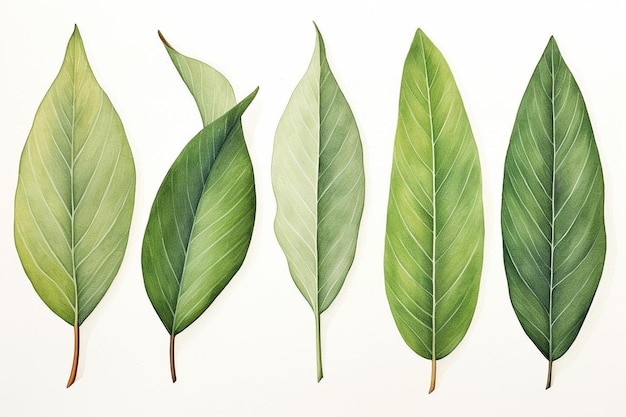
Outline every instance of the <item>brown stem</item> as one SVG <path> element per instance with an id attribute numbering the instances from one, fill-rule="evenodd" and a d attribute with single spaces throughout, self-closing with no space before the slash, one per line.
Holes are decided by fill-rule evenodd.
<path id="1" fill-rule="evenodd" d="M 76 322 L 74 325 L 74 352 L 72 366 L 71 371 L 68 382 L 66 387 L 68 388 L 75 382 L 77 373 L 79 356 L 79 326 Z"/>
<path id="2" fill-rule="evenodd" d="M 170 350 L 169 348 L 170 356 L 170 368 L 171 372 L 172 382 L 175 383 L 177 379 L 176 377 L 175 362 L 175 336 L 173 333 L 170 338 Z"/>
<path id="3" fill-rule="evenodd" d="M 431 382 L 429 390 L 429 394 L 433 392 L 435 388 L 436 384 L 436 359 L 434 355 L 433 355 L 431 363 Z"/>
<path id="4" fill-rule="evenodd" d="M 548 373 L 546 386 L 546 390 L 550 388 L 551 387 L 552 373 L 552 367 L 553 363 L 552 359 L 549 360 Z"/>

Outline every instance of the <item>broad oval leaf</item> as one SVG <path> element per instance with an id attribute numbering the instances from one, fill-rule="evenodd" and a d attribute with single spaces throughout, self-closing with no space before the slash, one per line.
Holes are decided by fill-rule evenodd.
<path id="1" fill-rule="evenodd" d="M 411 45 L 404 67 L 401 84 L 398 122 L 394 148 L 387 221 L 384 264 L 386 293 L 396 325 L 405 341 L 417 354 L 432 361 L 431 393 L 435 387 L 436 360 L 445 357 L 460 343 L 470 324 L 476 305 L 482 266 L 484 231 L 480 164 L 477 150 L 462 100 L 450 69 L 443 56 L 419 28 Z"/>
<path id="2" fill-rule="evenodd" d="M 560 53 L 555 40 L 551 38 L 532 76 L 519 108 L 505 162 L 501 217 L 504 249 L 504 260 L 510 296 L 515 312 L 525 332 L 550 363 L 546 388 L 550 388 L 552 363 L 566 352 L 578 334 L 596 291 L 603 268 L 606 246 L 604 219 L 604 190 L 602 169 L 590 121 L 583 98 L 578 86 Z"/>
<path id="3" fill-rule="evenodd" d="M 203 128 L 184 148 L 166 175 L 155 197 L 144 236 L 142 255 L 142 266 L 146 291 L 156 311 L 170 335 L 170 359 L 172 379 L 176 380 L 174 361 L 174 338 L 204 312 L 228 283 L 240 267 L 245 257 L 250 241 L 254 222 L 256 202 L 253 170 L 245 142 L 241 122 L 242 115 L 256 94 L 256 89 L 251 95 Z M 200 84 L 195 87 L 211 90 L 211 83 Z M 199 99 L 200 112 L 204 115 L 207 108 Z M 197 98 L 202 94 L 191 87 Z"/>
<path id="4" fill-rule="evenodd" d="M 275 233 L 288 261 L 290 272 L 296 285 L 315 314 L 318 381 L 322 378 L 320 335 L 320 316 L 337 296 L 355 256 L 358 231 L 364 203 L 364 171 L 361 141 L 353 114 L 329 67 L 322 37 L 316 27 L 317 36 L 313 57 L 305 74 L 294 91 L 277 128 L 273 152 L 272 179 L 277 205 Z"/>
<path id="5" fill-rule="evenodd" d="M 97 82 L 89 65 L 79 31 L 76 27 L 69 42 L 61 69 L 39 107 L 21 157 L 15 203 L 15 243 L 23 266 L 37 293 L 52 311 L 75 328 L 75 357 L 68 386 L 74 382 L 78 357 L 78 328 L 94 309 L 109 287 L 121 264 L 127 243 L 133 208 L 135 187 L 135 170 L 132 154 L 121 122 L 109 99 Z"/>

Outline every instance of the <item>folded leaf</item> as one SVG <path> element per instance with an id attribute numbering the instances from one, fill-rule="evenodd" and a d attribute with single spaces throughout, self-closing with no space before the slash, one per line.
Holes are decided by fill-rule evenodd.
<path id="1" fill-rule="evenodd" d="M 256 94 L 256 89 L 251 95 L 203 128 L 185 147 L 171 167 L 159 189 L 152 207 L 143 241 L 142 264 L 145 287 L 151 302 L 170 335 L 170 359 L 172 378 L 175 383 L 174 348 L 175 336 L 186 328 L 204 312 L 228 283 L 240 267 L 244 259 L 250 242 L 254 221 L 256 203 L 253 170 L 245 142 L 240 118 Z M 204 120 L 210 120 L 216 112 L 208 112 L 207 100 L 197 101 Z M 187 84 L 197 98 L 203 95 L 195 87 L 211 90 L 212 83 Z M 170 54 L 176 53 L 168 46 Z M 198 71 L 208 73 L 206 68 Z M 229 97 L 221 97 L 227 102 Z M 221 100 L 208 100 L 213 103 Z M 224 84 L 223 79 L 217 81 Z"/>
<path id="2" fill-rule="evenodd" d="M 362 148 L 354 116 L 329 67 L 321 34 L 317 30 L 317 41 L 311 62 L 304 76 L 294 91 L 277 128 L 272 161 L 272 181 L 277 204 L 275 227 L 276 236 L 286 256 L 294 282 L 311 307 L 315 316 L 318 381 L 322 378 L 320 331 L 320 316 L 329 306 L 338 294 L 354 258 L 360 221 L 364 202 L 364 174 Z"/>
<path id="3" fill-rule="evenodd" d="M 431 392 L 435 389 L 436 360 L 445 357 L 460 343 L 470 324 L 476 305 L 482 266 L 484 232 L 480 167 L 478 153 L 461 97 L 449 67 L 441 53 L 418 28 L 406 60 L 401 83 L 398 123 L 394 148 L 387 222 L 384 265 L 387 297 L 397 326 L 406 343 L 419 355 L 432 361 Z"/>
<path id="4" fill-rule="evenodd" d="M 76 27 L 69 41 L 62 68 L 44 98 L 37 112 L 21 158 L 15 204 L 15 243 L 23 266 L 35 289 L 45 303 L 59 316 L 74 327 L 75 341 L 74 359 L 68 387 L 75 381 L 78 359 L 79 327 L 100 301 L 109 287 L 121 264 L 127 243 L 134 202 L 135 172 L 132 154 L 121 122 L 109 99 L 97 82 L 89 65 L 79 31 Z"/>
<path id="5" fill-rule="evenodd" d="M 552 363 L 566 352 L 578 334 L 596 291 L 603 268 L 606 246 L 604 219 L 604 189 L 601 165 L 585 103 L 577 84 L 559 52 L 556 42 L 551 38 L 532 76 L 519 108 L 505 162 L 502 202 L 502 228 L 504 248 L 504 260 L 511 301 L 523 329 L 549 362 L 547 389 L 551 384 Z"/>

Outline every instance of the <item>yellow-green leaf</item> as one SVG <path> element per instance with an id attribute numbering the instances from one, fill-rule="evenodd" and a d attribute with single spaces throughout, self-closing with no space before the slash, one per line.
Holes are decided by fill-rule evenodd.
<path id="1" fill-rule="evenodd" d="M 436 361 L 446 356 L 460 343 L 470 324 L 476 305 L 482 266 L 484 229 L 480 164 L 476 146 L 462 100 L 449 66 L 440 52 L 422 31 L 418 29 L 406 59 L 401 83 L 398 121 L 394 148 L 387 221 L 384 267 L 387 297 L 397 326 L 406 343 L 418 354 L 432 361 L 431 391 L 435 389 Z"/>
<path id="2" fill-rule="evenodd" d="M 133 209 L 135 186 L 135 170 L 132 154 L 121 122 L 109 99 L 97 82 L 89 65 L 77 27 L 70 39 L 61 69 L 38 109 L 21 157 L 15 204 L 15 243 L 23 266 L 36 291 L 45 303 L 59 316 L 75 328 L 76 343 L 75 358 L 68 386 L 74 381 L 78 356 L 78 328 L 101 300 L 118 271 L 125 252 Z"/>

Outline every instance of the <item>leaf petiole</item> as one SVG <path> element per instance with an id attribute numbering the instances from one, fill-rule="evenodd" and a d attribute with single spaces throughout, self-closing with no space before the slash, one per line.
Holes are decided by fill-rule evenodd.
<path id="1" fill-rule="evenodd" d="M 68 388 L 75 382 L 77 373 L 79 357 L 79 347 L 80 343 L 79 326 L 76 322 L 74 325 L 74 351 L 71 372 L 67 384 L 66 388 Z"/>
<path id="2" fill-rule="evenodd" d="M 320 382 L 323 377 L 322 361 L 321 342 L 320 314 L 316 314 L 315 322 L 316 330 L 316 346 L 317 368 L 317 381 Z"/>
<path id="3" fill-rule="evenodd" d="M 553 360 L 551 359 L 549 360 L 548 373 L 546 386 L 545 390 L 549 389 L 551 386 L 552 374 L 552 370 Z"/>
<path id="4" fill-rule="evenodd" d="M 431 382 L 428 394 L 432 393 L 435 389 L 436 385 L 436 359 L 434 355 L 433 355 L 431 363 Z"/>
<path id="5" fill-rule="evenodd" d="M 177 379 L 176 377 L 175 362 L 175 336 L 173 333 L 170 338 L 170 345 L 169 349 L 170 359 L 170 368 L 172 380 L 173 383 L 175 383 Z"/>

